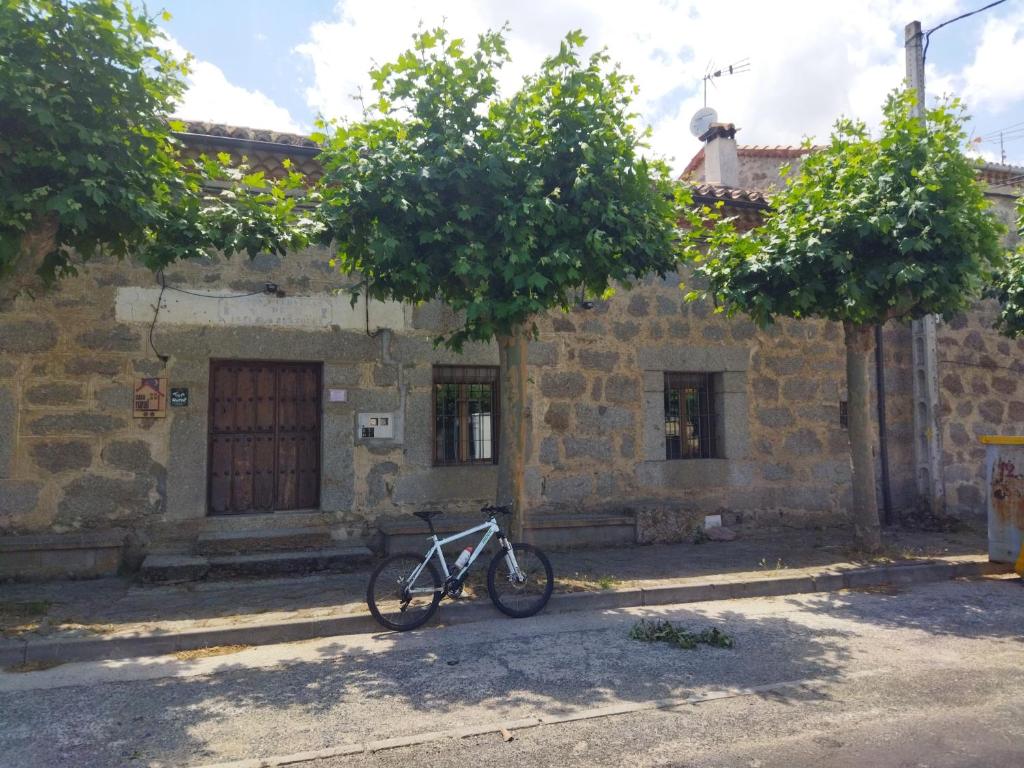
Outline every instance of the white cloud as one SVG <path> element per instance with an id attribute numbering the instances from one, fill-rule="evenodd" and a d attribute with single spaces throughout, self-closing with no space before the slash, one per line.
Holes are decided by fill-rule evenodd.
<path id="1" fill-rule="evenodd" d="M 190 64 L 188 86 L 183 99 L 174 112 L 175 116 L 189 120 L 207 121 L 288 132 L 302 132 L 302 128 L 286 109 L 280 106 L 262 92 L 249 90 L 231 83 L 220 68 L 209 62 L 194 58 Z M 185 49 L 175 40 L 168 35 L 161 45 L 178 58 L 183 59 L 186 55 Z"/>
<path id="2" fill-rule="evenodd" d="M 994 113 L 999 113 L 1024 97 L 1024 76 L 1021 72 L 1021 64 L 1024 60 L 1024 9 L 1015 14 L 1002 18 L 994 18 L 986 21 L 973 61 L 963 72 L 963 93 L 971 107 L 984 107 Z"/>
<path id="3" fill-rule="evenodd" d="M 312 62 L 314 77 L 305 97 L 312 108 L 328 116 L 358 117 L 359 107 L 350 97 L 360 88 L 369 93 L 366 75 L 372 61 L 387 62 L 407 47 L 419 22 L 431 27 L 445 21 L 451 33 L 473 40 L 477 33 L 510 21 L 509 47 L 514 61 L 502 78 L 509 89 L 557 47 L 558 41 L 569 29 L 582 28 L 592 47 L 605 46 L 642 87 L 637 109 L 653 130 L 652 145 L 659 154 L 675 157 L 674 166 L 681 167 L 699 146 L 688 130 L 689 116 L 703 104 L 699 82 L 710 61 L 718 67 L 749 56 L 752 71 L 719 80 L 708 90 L 708 104 L 717 108 L 720 118 L 738 124 L 742 143 L 795 144 L 806 134 L 823 138 L 836 118 L 843 113 L 877 121 L 884 94 L 901 83 L 904 75 L 903 27 L 915 11 L 909 4 L 870 0 L 855 4 L 807 1 L 734 0 L 728 3 L 668 2 L 623 3 L 619 0 L 565 0 L 559 3 L 507 3 L 496 0 L 408 0 L 383 3 L 378 0 L 346 0 L 337 4 L 335 20 L 312 25 L 310 39 L 295 50 Z M 942 19 L 954 9 L 957 0 L 935 0 L 928 9 L 930 15 Z"/>

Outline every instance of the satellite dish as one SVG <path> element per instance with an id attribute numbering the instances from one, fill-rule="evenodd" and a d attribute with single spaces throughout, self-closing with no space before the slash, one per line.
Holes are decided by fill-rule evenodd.
<path id="1" fill-rule="evenodd" d="M 693 116 L 690 122 L 690 131 L 692 135 L 699 138 L 702 135 L 710 128 L 711 124 L 717 120 L 717 113 L 713 108 L 705 107 L 698 110 Z"/>

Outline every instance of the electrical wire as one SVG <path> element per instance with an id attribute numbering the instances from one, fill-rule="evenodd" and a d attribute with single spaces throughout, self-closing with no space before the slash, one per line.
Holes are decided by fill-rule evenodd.
<path id="1" fill-rule="evenodd" d="M 149 344 L 154 353 L 165 367 L 170 357 L 160 353 L 154 344 L 154 334 L 162 303 L 164 293 L 169 290 L 197 297 L 218 300 L 242 298 L 265 294 L 276 293 L 276 290 L 272 292 L 270 283 L 262 290 L 239 294 L 211 294 L 192 291 L 175 286 L 167 285 L 163 270 L 159 270 L 156 274 L 160 286 L 160 290 L 149 330 Z"/>
<path id="2" fill-rule="evenodd" d="M 167 287 L 165 282 L 163 273 L 161 269 L 157 274 L 161 287 L 157 302 L 155 307 L 154 314 L 149 330 L 149 343 L 151 348 L 156 356 L 161 362 L 162 366 L 166 366 L 169 357 L 160 353 L 157 349 L 154 342 L 154 332 L 161 306 L 164 293 Z"/>
<path id="3" fill-rule="evenodd" d="M 1001 135 L 1014 134 L 1024 131 L 1024 121 L 1003 127 L 992 132 L 980 135 L 974 140 L 979 142 L 998 141 Z"/>
<path id="4" fill-rule="evenodd" d="M 243 298 L 267 293 L 270 291 L 265 288 L 261 290 L 240 294 L 210 294 L 197 292 L 184 289 L 174 286 L 165 286 L 167 290 L 177 291 L 181 293 L 203 298 L 218 299 L 226 299 Z"/>
<path id="5" fill-rule="evenodd" d="M 926 59 L 931 35 L 940 29 L 953 23 L 975 15 L 1002 4 L 1008 0 L 995 0 L 995 1 L 975 10 L 965 13 L 941 23 L 925 32 L 923 37 L 925 38 L 922 59 L 924 62 Z"/>

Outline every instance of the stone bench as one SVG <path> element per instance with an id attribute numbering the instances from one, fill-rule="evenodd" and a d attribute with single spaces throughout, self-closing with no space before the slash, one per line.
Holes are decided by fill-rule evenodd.
<path id="1" fill-rule="evenodd" d="M 634 513 L 588 513 L 559 515 L 538 513 L 528 518 L 524 527 L 524 539 L 546 550 L 631 545 L 636 542 L 636 522 Z M 377 522 L 378 532 L 367 545 L 378 555 L 388 555 L 398 552 L 426 552 L 429 530 L 424 522 L 410 515 L 382 518 Z M 442 537 L 453 534 L 484 522 L 482 514 L 469 515 L 454 513 L 434 518 L 435 531 Z M 452 552 L 475 543 L 479 533 L 451 545 Z M 499 517 L 499 525 L 506 521 Z"/>
<path id="2" fill-rule="evenodd" d="M 87 531 L 63 534 L 48 534 L 12 535 L 0 537 L 0 579 L 35 579 L 96 577 L 115 575 L 121 567 L 127 533 L 120 528 L 100 531 Z"/>

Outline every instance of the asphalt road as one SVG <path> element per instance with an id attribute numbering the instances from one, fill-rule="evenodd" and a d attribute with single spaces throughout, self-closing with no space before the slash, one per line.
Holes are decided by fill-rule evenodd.
<path id="1" fill-rule="evenodd" d="M 910 768 L 1024 765 L 1024 590 L 1014 579 L 928 584 L 904 592 L 832 593 L 512 620 L 508 619 L 400 635 L 382 633 L 251 649 L 231 655 L 184 662 L 168 658 L 68 665 L 43 672 L 0 675 L 0 766 L 196 766 L 322 750 L 335 751 L 409 737 L 411 746 L 304 761 L 311 768 L 346 766 L 566 765 L 571 766 L 906 766 Z M 628 639 L 629 629 L 639 616 L 664 616 L 693 630 L 716 625 L 735 637 L 736 648 L 686 650 Z M 514 740 L 506 743 L 494 730 L 511 723 Z M 459 739 L 458 731 L 491 731 Z"/>

